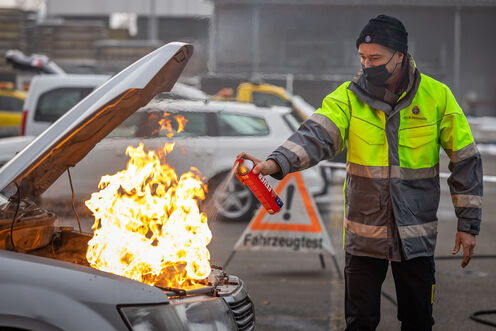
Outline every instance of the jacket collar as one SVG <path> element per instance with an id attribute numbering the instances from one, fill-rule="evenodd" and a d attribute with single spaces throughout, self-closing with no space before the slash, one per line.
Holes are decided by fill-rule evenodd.
<path id="1" fill-rule="evenodd" d="M 413 57 L 409 54 L 407 54 L 408 64 L 408 84 L 405 90 L 401 95 L 397 95 L 391 91 L 384 87 L 378 87 L 368 82 L 363 75 L 363 70 L 360 69 L 359 73 L 355 76 L 347 88 L 355 93 L 360 100 L 372 107 L 383 111 L 389 114 L 403 95 L 405 96 L 402 100 L 406 98 L 409 101 L 405 107 L 410 104 L 418 88 L 420 81 L 420 73 L 416 67 Z"/>

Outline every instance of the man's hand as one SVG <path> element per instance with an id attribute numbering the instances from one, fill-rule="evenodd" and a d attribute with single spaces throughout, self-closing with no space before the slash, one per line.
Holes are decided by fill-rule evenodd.
<path id="1" fill-rule="evenodd" d="M 262 173 L 264 175 L 270 175 L 281 171 L 280 167 L 279 166 L 274 160 L 270 159 L 266 161 L 263 161 L 253 156 L 243 152 L 238 155 L 237 154 L 236 160 L 240 159 L 240 158 L 252 160 L 255 164 L 255 167 L 253 171 L 254 174 Z"/>
<path id="2" fill-rule="evenodd" d="M 476 240 L 475 235 L 466 232 L 458 231 L 456 235 L 455 242 L 455 246 L 452 252 L 453 256 L 458 253 L 461 245 L 463 248 L 463 259 L 461 265 L 462 269 L 463 268 L 468 265 L 473 253 L 476 244 Z"/>

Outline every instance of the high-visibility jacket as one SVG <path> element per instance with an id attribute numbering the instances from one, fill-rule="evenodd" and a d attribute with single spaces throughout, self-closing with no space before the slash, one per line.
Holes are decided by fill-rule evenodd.
<path id="1" fill-rule="evenodd" d="M 363 77 L 344 83 L 324 99 L 321 107 L 282 145 L 267 158 L 277 161 L 282 171 L 274 176 L 280 178 L 291 172 L 301 170 L 316 164 L 321 160 L 331 158 L 347 147 L 347 174 L 344 188 L 345 204 L 344 223 L 344 250 L 355 255 L 368 256 L 398 261 L 402 254 L 408 259 L 433 255 L 436 243 L 438 219 L 436 215 L 440 199 L 439 164 L 441 145 L 450 158 L 449 168 L 451 172 L 448 182 L 458 222 L 457 230 L 475 234 L 479 233 L 481 217 L 482 187 L 482 166 L 481 159 L 466 119 L 450 90 L 447 86 L 419 72 L 411 59 L 410 82 L 408 87 L 393 106 L 370 95 Z"/>

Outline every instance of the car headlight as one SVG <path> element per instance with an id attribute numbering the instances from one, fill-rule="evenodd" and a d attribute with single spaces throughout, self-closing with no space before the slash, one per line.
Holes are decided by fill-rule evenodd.
<path id="1" fill-rule="evenodd" d="M 220 298 L 210 298 L 203 300 L 154 305 L 128 306 L 120 306 L 119 309 L 127 323 L 132 329 L 137 331 L 148 330 L 186 330 L 203 330 L 208 331 L 233 330 L 237 329 L 233 316 L 227 304 Z"/>

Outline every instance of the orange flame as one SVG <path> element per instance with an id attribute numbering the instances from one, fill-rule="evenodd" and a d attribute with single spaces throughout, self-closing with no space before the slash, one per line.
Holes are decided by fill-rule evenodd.
<path id="1" fill-rule="evenodd" d="M 166 137 L 170 137 L 174 136 L 173 119 L 177 124 L 177 128 L 176 133 L 179 133 L 183 131 L 186 124 L 188 120 L 184 117 L 180 115 L 171 116 L 171 114 L 164 111 L 163 118 L 159 120 L 157 115 L 153 113 L 150 115 L 149 120 L 152 123 L 154 123 L 158 120 L 159 128 L 158 128 L 152 132 L 152 136 L 153 135 L 160 131 L 166 131 Z"/>
<path id="2" fill-rule="evenodd" d="M 126 153 L 130 158 L 126 169 L 115 174 L 103 176 L 99 185 L 100 191 L 93 194 L 86 204 L 95 216 L 94 235 L 88 244 L 87 259 L 92 267 L 140 281 L 152 285 L 186 288 L 194 287 L 210 274 L 209 252 L 207 248 L 212 236 L 208 227 L 206 214 L 199 212 L 198 201 L 206 197 L 197 169 L 184 174 L 178 179 L 174 170 L 165 163 L 165 156 L 172 151 L 174 144 L 166 144 L 161 151 L 147 151 L 141 142 L 138 147 L 128 146 Z"/>

